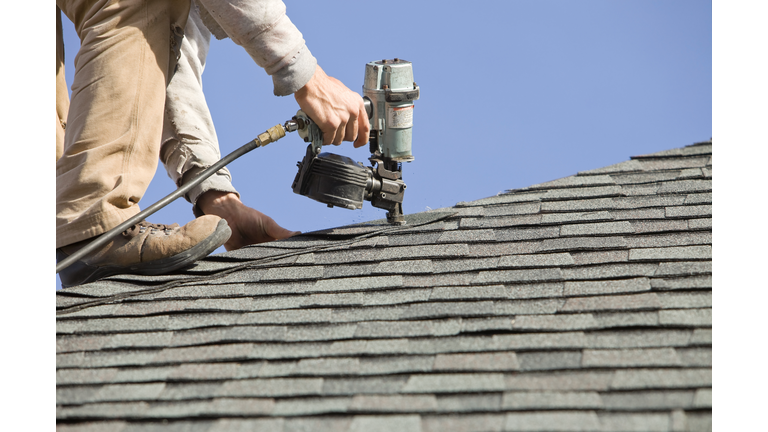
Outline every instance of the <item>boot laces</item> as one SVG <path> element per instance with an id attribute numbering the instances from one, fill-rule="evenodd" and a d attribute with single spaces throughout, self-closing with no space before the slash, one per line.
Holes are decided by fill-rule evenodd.
<path id="1" fill-rule="evenodd" d="M 122 235 L 126 237 L 131 238 L 143 233 L 148 229 L 152 230 L 152 234 L 156 231 L 163 231 L 166 235 L 173 229 L 180 226 L 176 223 L 170 225 L 162 224 L 156 224 L 148 222 L 145 219 L 132 226 L 124 231 Z"/>

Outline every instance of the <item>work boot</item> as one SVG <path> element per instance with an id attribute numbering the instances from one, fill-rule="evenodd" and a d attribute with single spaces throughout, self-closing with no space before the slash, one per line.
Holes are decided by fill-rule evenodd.
<path id="1" fill-rule="evenodd" d="M 79 285 L 117 274 L 161 275 L 185 267 L 206 256 L 227 241 L 232 233 L 225 219 L 212 215 L 203 215 L 180 228 L 178 224 L 168 225 L 154 224 L 142 221 L 115 237 L 105 245 L 64 269 L 59 274 L 63 287 Z M 93 238 L 57 249 L 57 262 L 60 262 L 92 241 Z"/>

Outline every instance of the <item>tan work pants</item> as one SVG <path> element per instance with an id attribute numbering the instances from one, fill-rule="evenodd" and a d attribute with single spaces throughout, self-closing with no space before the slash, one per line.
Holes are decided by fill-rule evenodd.
<path id="1" fill-rule="evenodd" d="M 190 5 L 188 0 L 57 0 L 57 5 L 74 24 L 81 42 L 80 50 L 75 59 L 75 73 L 68 116 L 59 112 L 59 71 L 63 75 L 63 66 L 57 65 L 57 122 L 66 121 L 62 155 L 56 164 L 57 190 L 56 222 L 57 248 L 104 233 L 139 212 L 138 202 L 147 188 L 157 168 L 164 117 L 165 88 L 175 59 L 173 49 L 179 50 L 180 41 L 178 35 L 185 27 Z M 66 95 L 66 81 L 62 92 Z"/>

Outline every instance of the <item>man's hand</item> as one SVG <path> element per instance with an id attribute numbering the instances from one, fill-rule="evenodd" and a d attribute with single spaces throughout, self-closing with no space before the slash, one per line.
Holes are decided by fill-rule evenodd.
<path id="1" fill-rule="evenodd" d="M 338 80 L 327 75 L 318 65 L 313 76 L 306 85 L 294 93 L 295 98 L 302 110 L 312 119 L 316 122 L 323 134 L 324 143 L 338 145 L 343 141 L 353 141 L 356 148 L 364 145 L 369 139 L 370 126 L 362 97 L 348 88 Z"/>
<path id="2" fill-rule="evenodd" d="M 207 191 L 198 198 L 197 205 L 203 213 L 216 215 L 226 220 L 233 233 L 223 247 L 228 251 L 235 250 L 247 245 L 261 243 L 290 237 L 301 233 L 297 231 L 290 231 L 281 227 L 270 217 L 252 208 L 245 206 L 235 194 L 216 191 Z"/>

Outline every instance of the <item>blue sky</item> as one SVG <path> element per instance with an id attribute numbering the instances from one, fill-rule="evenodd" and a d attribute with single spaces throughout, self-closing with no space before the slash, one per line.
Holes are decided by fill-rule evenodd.
<path id="1" fill-rule="evenodd" d="M 325 71 L 360 93 L 366 62 L 396 57 L 411 61 L 422 98 L 415 103 L 413 142 L 414 163 L 404 164 L 403 177 L 408 186 L 403 208 L 406 213 L 436 209 L 627 160 L 629 156 L 660 151 L 709 139 L 712 135 L 712 6 L 708 1 L 531 1 L 435 2 L 390 1 L 385 4 L 389 20 L 381 14 L 383 3 L 351 1 L 317 2 L 287 0 L 288 15 L 304 35 L 307 44 Z M 204 76 L 204 90 L 217 128 L 222 154 L 229 153 L 268 128 L 291 118 L 299 107 L 292 97 L 274 97 L 270 78 L 232 40 L 213 40 Z M 305 144 L 297 135 L 292 134 L 277 143 L 252 152 L 230 165 L 234 183 L 245 203 L 269 215 L 286 228 L 305 232 L 382 218 L 386 213 L 365 203 L 363 210 L 331 209 L 291 191 L 296 162 L 303 157 Z M 148 219 L 154 222 L 184 224 L 193 218 L 190 205 L 182 198 Z M 142 209 L 173 191 L 174 187 L 161 165 L 141 203 Z M 74 75 L 73 61 L 79 43 L 72 24 L 64 17 L 67 77 L 70 84 Z M 349 142 L 329 150 L 366 162 L 367 146 L 354 150 Z"/>

